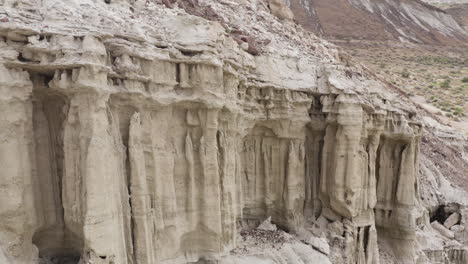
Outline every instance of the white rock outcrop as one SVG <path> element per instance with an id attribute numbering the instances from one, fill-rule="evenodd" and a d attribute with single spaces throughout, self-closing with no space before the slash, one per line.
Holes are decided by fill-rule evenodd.
<path id="1" fill-rule="evenodd" d="M 460 220 L 460 214 L 455 212 L 456 213 L 452 213 L 444 222 L 444 226 L 449 229 L 453 226 L 457 224 Z"/>
<path id="2" fill-rule="evenodd" d="M 436 221 L 435 221 L 431 223 L 432 228 L 437 231 L 442 235 L 450 239 L 454 239 L 455 237 L 454 232 L 453 232 L 448 229 L 443 225 L 439 223 Z"/>

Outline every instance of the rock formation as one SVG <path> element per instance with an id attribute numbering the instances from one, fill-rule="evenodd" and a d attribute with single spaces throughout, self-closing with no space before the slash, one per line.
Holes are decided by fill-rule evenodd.
<path id="1" fill-rule="evenodd" d="M 294 234 L 303 234 L 310 224 L 321 221 L 332 224 L 343 251 L 335 263 L 379 263 L 378 239 L 387 239 L 403 263 L 413 263 L 418 253 L 415 246 L 416 222 L 423 216 L 418 193 L 418 158 L 422 127 L 413 108 L 358 66 L 354 66 L 331 46 L 284 19 L 277 19 L 262 1 L 204 2 L 201 6 L 216 13 L 216 22 L 187 14 L 185 10 L 147 1 L 100 1 L 74 0 L 66 3 L 58 0 L 28 1 L 4 1 L 0 26 L 1 46 L 0 83 L 0 259 L 5 263 L 56 263 L 182 263 L 223 259 L 242 242 L 237 234 L 259 224 L 269 217 L 280 228 Z M 281 257 L 291 263 L 308 263 L 329 258 L 292 238 L 280 251 Z M 234 29 L 243 38 L 269 39 L 255 56 L 236 39 Z M 276 231 L 262 230 L 264 236 Z"/>

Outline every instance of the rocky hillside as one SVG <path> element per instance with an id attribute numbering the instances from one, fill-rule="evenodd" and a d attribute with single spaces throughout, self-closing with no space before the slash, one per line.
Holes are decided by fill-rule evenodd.
<path id="1" fill-rule="evenodd" d="M 466 199 L 464 174 L 468 167 L 466 139 L 445 131 L 435 119 L 414 105 L 401 91 L 381 81 L 331 44 L 318 38 L 292 21 L 292 13 L 283 2 L 276 0 L 199 1 L 171 0 L 154 1 L 106 0 L 4 0 L 0 12 L 0 252 L 0 263 L 146 264 L 151 263 L 341 263 L 345 264 L 412 263 L 466 263 L 467 253 L 463 245 L 468 239 Z M 423 127 L 428 127 L 434 132 L 426 134 Z"/>
<path id="2" fill-rule="evenodd" d="M 457 22 L 460 25 L 466 30 L 468 31 L 468 0 L 422 0 L 425 2 L 435 6 L 446 11 L 446 13 L 452 16 Z"/>
<path id="3" fill-rule="evenodd" d="M 438 116 L 441 121 L 468 134 L 468 43 L 467 34 L 464 28 L 467 24 L 467 0 L 401 1 L 387 1 L 285 1 L 292 7 L 294 19 L 307 29 L 319 34 L 340 47 L 366 66 L 380 78 L 388 83 L 396 86 L 422 108 Z M 411 40 L 404 36 L 405 34 L 415 36 Z M 455 35 L 448 33 L 456 31 L 461 34 Z"/>
<path id="4" fill-rule="evenodd" d="M 381 0 L 372 1 L 362 0 L 288 0 L 289 4 L 294 15 L 295 20 L 306 28 L 327 38 L 336 39 L 361 39 L 377 41 L 395 40 L 407 42 L 433 44 L 438 43 L 459 45 L 468 40 L 468 35 L 457 23 L 452 17 L 442 10 L 420 1 L 410 0 L 395 0 L 391 1 Z"/>
<path id="5" fill-rule="evenodd" d="M 468 3 L 464 3 L 460 4 L 450 5 L 446 10 L 446 12 L 452 16 L 467 32 L 468 30 Z"/>

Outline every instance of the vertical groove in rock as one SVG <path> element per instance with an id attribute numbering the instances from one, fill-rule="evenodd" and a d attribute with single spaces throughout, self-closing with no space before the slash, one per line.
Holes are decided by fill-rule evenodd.
<path id="1" fill-rule="evenodd" d="M 135 264 L 146 263 L 154 263 L 156 260 L 154 256 L 154 249 L 152 241 L 153 227 L 151 216 L 150 198 L 145 167 L 143 150 L 142 145 L 142 138 L 140 113 L 136 112 L 131 118 L 129 132 L 129 155 L 131 172 L 130 173 L 130 182 L 132 213 L 132 219 L 134 227 L 133 231 L 135 259 Z"/>

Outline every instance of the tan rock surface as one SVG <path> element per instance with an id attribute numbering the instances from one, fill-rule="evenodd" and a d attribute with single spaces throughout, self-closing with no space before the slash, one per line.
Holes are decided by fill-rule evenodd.
<path id="1" fill-rule="evenodd" d="M 359 66 L 353 65 L 331 45 L 287 21 L 280 20 L 259 1 L 189 1 L 193 11 L 204 10 L 204 14 L 190 15 L 172 2 L 106 1 L 73 0 L 68 2 L 56 0 L 30 1 L 5 1 L 1 9 L 9 21 L 0 23 L 0 113 L 0 251 L 0 257 L 11 263 L 36 263 L 42 261 L 118 264 L 179 263 L 220 260 L 229 263 L 332 263 L 379 264 L 378 237 L 386 238 L 403 260 L 413 259 L 417 253 L 414 244 L 417 221 L 422 215 L 418 193 L 418 157 L 422 127 L 414 107 Z M 330 258 L 282 231 L 252 229 L 270 216 L 273 224 L 293 234 L 309 228 L 319 218 L 324 226 L 337 220 L 336 248 L 330 248 Z M 258 40 L 246 43 L 263 43 L 255 57 L 232 35 L 235 30 Z M 250 239 L 263 241 L 256 250 L 232 254 Z"/>

